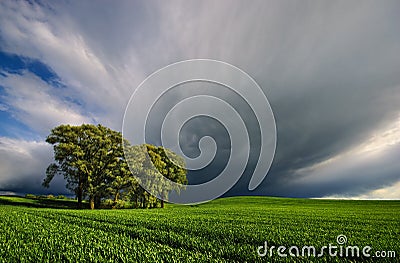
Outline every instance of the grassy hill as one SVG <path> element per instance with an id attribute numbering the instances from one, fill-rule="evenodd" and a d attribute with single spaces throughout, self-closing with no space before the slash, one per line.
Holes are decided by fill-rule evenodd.
<path id="1" fill-rule="evenodd" d="M 15 197 L 0 197 L 0 262 L 45 262 L 52 261 L 75 262 L 312 262 L 374 262 L 378 259 L 363 257 L 361 251 L 364 246 L 371 246 L 371 257 L 377 251 L 396 251 L 396 258 L 380 258 L 379 262 L 399 262 L 400 246 L 398 239 L 400 235 L 400 201 L 377 201 L 321 200 L 260 197 L 235 197 L 218 199 L 208 203 L 194 206 L 167 205 L 165 209 L 107 210 L 74 210 L 74 200 L 53 200 L 47 203 L 43 200 L 38 200 Z M 338 235 L 345 235 L 348 241 L 342 246 L 360 246 L 360 257 L 330 257 L 326 249 L 322 257 L 301 256 L 302 246 L 314 246 L 318 256 L 321 248 L 330 244 L 339 246 L 336 239 Z M 263 246 L 266 240 L 269 248 L 275 246 L 272 257 L 268 254 L 261 258 L 257 253 L 258 247 Z M 292 245 L 300 248 L 300 257 L 290 256 L 288 250 Z M 279 257 L 276 249 L 280 246 L 285 246 L 287 257 Z"/>

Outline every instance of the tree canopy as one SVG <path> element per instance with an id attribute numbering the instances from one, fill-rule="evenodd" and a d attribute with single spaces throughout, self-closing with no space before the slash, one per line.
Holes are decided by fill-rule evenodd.
<path id="1" fill-rule="evenodd" d="M 133 201 L 136 207 L 154 207 L 160 204 L 163 208 L 163 202 L 146 192 L 141 185 L 146 184 L 146 189 L 154 189 L 160 198 L 167 199 L 170 191 L 174 190 L 179 191 L 170 184 L 165 183 L 165 180 L 159 180 L 161 175 L 173 181 L 182 184 L 187 184 L 186 172 L 183 159 L 169 150 L 148 144 L 135 146 L 130 145 L 128 141 L 124 140 L 121 133 L 101 125 L 84 124 L 79 126 L 63 125 L 55 127 L 45 141 L 54 146 L 54 162 L 47 167 L 46 176 L 43 182 L 43 186 L 48 187 L 54 176 L 59 175 L 63 176 L 67 183 L 66 187 L 75 193 L 80 208 L 84 198 L 88 198 L 91 209 L 99 206 L 101 201 L 107 198 L 113 200 L 114 207 L 122 197 L 125 201 Z M 129 159 L 129 167 L 124 152 L 123 146 Z M 146 178 L 146 182 L 142 182 L 140 178 Z"/>

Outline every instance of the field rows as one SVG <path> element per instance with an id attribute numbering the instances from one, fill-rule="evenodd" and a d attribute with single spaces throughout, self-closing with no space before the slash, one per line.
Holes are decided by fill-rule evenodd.
<path id="1" fill-rule="evenodd" d="M 74 210 L 47 208 L 28 208 L 23 206 L 0 205 L 0 243 L 0 262 L 189 262 L 263 262 L 272 261 L 270 257 L 259 257 L 256 249 L 267 241 L 269 246 L 299 246 L 310 245 L 321 247 L 336 242 L 336 237 L 341 234 L 347 235 L 349 245 L 370 246 L 375 250 L 393 250 L 400 252 L 398 238 L 400 231 L 400 202 L 381 202 L 305 200 L 247 197 L 240 197 L 216 200 L 210 203 L 197 206 L 180 206 L 170 205 L 163 209 L 139 210 Z M 360 262 L 366 258 L 347 259 L 338 257 L 323 257 L 313 262 Z M 278 257 L 275 253 L 273 260 L 281 262 L 309 261 L 317 259 L 309 258 Z M 398 258 L 382 260 L 380 262 L 395 262 Z"/>

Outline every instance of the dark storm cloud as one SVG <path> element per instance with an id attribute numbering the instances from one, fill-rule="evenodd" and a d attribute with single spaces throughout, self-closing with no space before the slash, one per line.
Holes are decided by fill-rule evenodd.
<path id="1" fill-rule="evenodd" d="M 248 183 L 257 160 L 260 138 L 258 124 L 246 103 L 234 93 L 203 84 L 172 91 L 156 104 L 151 115 L 147 136 L 150 142 L 160 144 L 160 126 L 164 116 L 172 106 L 186 97 L 206 93 L 222 98 L 236 108 L 245 120 L 250 136 L 252 150 L 245 174 L 227 195 L 249 194 L 314 197 L 339 194 L 356 196 L 400 181 L 399 167 L 392 164 L 399 153 L 400 140 L 380 140 L 379 154 L 373 156 L 354 150 L 374 136 L 381 134 L 394 125 L 399 127 L 400 75 L 400 5 L 398 1 L 230 1 L 230 3 L 210 1 L 149 1 L 145 3 L 121 2 L 110 7 L 99 2 L 94 6 L 88 3 L 56 3 L 33 10 L 25 6 L 17 8 L 2 8 L 4 20 L 0 29 L 1 48 L 11 53 L 42 60 L 64 81 L 71 96 L 83 101 L 83 109 L 77 109 L 72 112 L 92 112 L 96 120 L 119 130 L 121 126 L 123 110 L 134 88 L 148 75 L 161 67 L 177 61 L 195 58 L 207 58 L 225 61 L 241 68 L 257 81 L 267 96 L 274 112 L 277 128 L 277 145 L 275 158 L 269 174 L 262 184 L 253 192 L 247 191 Z M 208 170 L 192 173 L 197 178 L 192 182 L 200 182 L 223 169 L 229 147 L 226 131 L 219 124 L 201 117 L 186 124 L 179 139 L 186 154 L 193 156 L 198 155 L 197 140 L 208 133 L 214 137 L 221 151 Z M 40 117 L 18 105 L 13 106 L 28 112 L 29 119 L 41 124 L 44 118 L 62 118 L 41 112 Z M 18 17 L 16 9 L 31 20 L 11 20 L 6 17 Z M 400 137 L 400 129 L 394 128 L 396 138 Z M 17 79 L 24 76 L 13 76 L 16 80 L 10 84 L 17 86 Z M 75 120 L 87 119 L 76 114 Z M 56 99 L 59 109 L 63 104 Z M 344 162 L 342 156 L 348 156 Z"/>
<path id="2" fill-rule="evenodd" d="M 162 145 L 161 140 L 162 121 L 165 119 L 165 115 L 169 112 L 171 108 L 184 99 L 192 96 L 201 95 L 208 95 L 223 99 L 236 109 L 242 118 L 247 128 L 249 134 L 251 151 L 249 159 L 253 161 L 248 165 L 246 174 L 249 174 L 255 169 L 255 162 L 259 155 L 261 138 L 259 124 L 256 117 L 249 104 L 241 97 L 229 88 L 222 85 L 203 81 L 196 81 L 179 85 L 168 92 L 159 99 L 153 106 L 149 115 L 146 130 L 147 141 L 153 144 Z M 191 158 L 197 157 L 200 153 L 199 146 L 200 139 L 205 136 L 211 136 L 217 144 L 218 151 L 212 163 L 208 166 L 201 170 L 190 171 L 188 175 L 189 184 L 197 184 L 208 181 L 219 175 L 227 163 L 231 152 L 231 143 L 243 143 L 241 142 L 231 142 L 229 133 L 224 126 L 224 124 L 208 116 L 200 115 L 191 119 L 185 123 L 176 123 L 177 126 L 181 125 L 180 142 L 181 147 L 184 154 Z M 204 112 L 204 104 L 198 110 L 198 112 Z M 213 108 L 206 111 L 212 112 Z"/>
<path id="3" fill-rule="evenodd" d="M 204 7 L 200 9 L 200 14 L 207 13 L 207 20 L 202 16 L 193 16 L 182 33 L 193 46 L 186 48 L 192 56 L 216 58 L 239 66 L 253 76 L 267 94 L 274 112 L 277 124 L 278 140 L 276 155 L 272 168 L 266 180 L 254 193 L 290 196 L 322 196 L 333 193 L 346 193 L 356 195 L 367 189 L 371 189 L 371 182 L 377 188 L 400 180 L 397 166 L 377 176 L 366 172 L 363 166 L 351 171 L 364 175 L 357 179 L 361 186 L 349 188 L 347 180 L 339 180 L 321 191 L 314 190 L 324 186 L 312 183 L 313 190 L 297 191 L 298 186 L 294 182 L 304 175 L 297 173 L 298 169 L 305 168 L 340 154 L 360 144 L 375 132 L 396 121 L 399 115 L 400 87 L 400 33 L 396 25 L 400 22 L 396 14 L 400 9 L 400 5 L 395 2 L 376 3 L 372 2 L 361 3 L 337 1 L 328 3 L 303 2 L 299 3 L 278 2 L 257 3 L 249 5 L 242 2 L 229 7 L 215 6 L 212 11 Z M 252 194 L 246 190 L 249 177 L 245 175 L 229 194 Z M 189 18 L 194 10 L 188 7 L 182 10 L 182 16 Z M 385 157 L 377 157 L 379 162 L 386 162 Z M 253 156 L 249 163 L 256 163 Z M 341 173 L 339 164 L 337 173 Z M 198 38 L 199 42 L 190 41 Z"/>
<path id="4" fill-rule="evenodd" d="M 40 185 L 45 177 L 45 172 L 47 167 L 50 163 L 52 158 L 50 149 L 53 148 L 44 142 L 29 141 L 14 139 L 9 139 L 4 137 L 0 137 L 0 154 L 2 157 L 0 160 L 0 191 L 10 191 L 22 194 L 28 193 L 47 194 L 69 194 L 65 189 L 65 183 L 63 178 L 59 177 L 52 182 L 49 188 L 44 188 Z"/>

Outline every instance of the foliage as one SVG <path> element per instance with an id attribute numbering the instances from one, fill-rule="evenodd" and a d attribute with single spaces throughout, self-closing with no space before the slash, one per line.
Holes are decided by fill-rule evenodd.
<path id="1" fill-rule="evenodd" d="M 100 125 L 84 124 L 79 126 L 61 125 L 54 128 L 45 141 L 54 146 L 54 156 L 55 162 L 49 165 L 46 171 L 46 177 L 43 182 L 43 186 L 48 187 L 55 175 L 63 175 L 67 182 L 67 188 L 73 191 L 76 195 L 80 207 L 85 196 L 89 198 L 91 208 L 99 207 L 102 199 L 113 198 L 114 208 L 129 206 L 121 205 L 122 201 L 133 201 L 136 207 L 157 207 L 160 202 L 157 198 L 148 194 L 139 184 L 138 180 L 143 179 L 140 183 L 158 194 L 160 198 L 167 199 L 170 191 L 178 191 L 182 188 L 163 180 L 163 176 L 175 182 L 186 184 L 187 182 L 183 159 L 167 149 L 150 145 L 131 146 L 128 141 L 123 139 L 121 133 Z M 127 159 L 130 165 L 128 168 Z M 126 150 L 124 155 L 124 146 Z"/>
<path id="2" fill-rule="evenodd" d="M 127 162 L 130 164 L 132 173 L 140 180 L 140 184 L 144 186 L 146 190 L 150 190 L 151 193 L 154 194 L 161 199 L 160 207 L 163 207 L 163 200 L 168 199 L 169 192 L 174 191 L 179 192 L 187 182 L 184 159 L 171 151 L 162 147 L 153 146 L 148 144 L 143 145 L 135 146 L 125 146 L 125 150 Z M 137 207 L 156 207 L 158 204 L 158 200 L 153 196 L 148 194 L 144 189 L 133 184 L 132 183 L 128 192 L 129 198 L 134 201 Z M 171 181 L 179 184 L 179 185 L 171 183 Z M 165 180 L 166 178 L 170 180 Z"/>
<path id="3" fill-rule="evenodd" d="M 34 199 L 37 198 L 36 195 L 32 194 L 26 194 L 25 197 L 28 198 Z"/>
<path id="4" fill-rule="evenodd" d="M 61 125 L 51 130 L 51 134 L 47 137 L 46 142 L 54 145 L 55 161 L 57 162 L 51 164 L 47 169 L 46 178 L 43 183 L 44 186 L 48 186 L 53 177 L 57 174 L 62 174 L 68 183 L 67 187 L 76 193 L 80 204 L 84 194 L 88 195 L 90 200 L 91 207 L 93 210 L 96 200 L 99 200 L 106 190 L 108 177 L 116 161 L 123 157 L 122 140 L 121 133 L 112 130 L 101 125 L 84 124 L 80 126 Z"/>
<path id="5" fill-rule="evenodd" d="M 67 197 L 63 195 L 59 195 L 55 196 L 51 194 L 47 195 L 39 195 L 39 196 L 32 194 L 26 194 L 25 197 L 31 199 L 68 199 Z"/>
<path id="6" fill-rule="evenodd" d="M 257 248 L 267 241 L 269 245 L 299 246 L 312 245 L 319 248 L 330 243 L 336 244 L 336 238 L 340 233 L 348 236 L 348 245 L 371 246 L 374 250 L 393 250 L 400 253 L 398 238 L 400 231 L 400 201 L 364 201 L 318 200 L 254 197 L 236 197 L 219 199 L 193 207 L 167 204 L 166 209 L 138 210 L 69 210 L 37 208 L 4 205 L 0 206 L 0 239 L 3 243 L 0 247 L 0 261 L 9 262 L 312 262 L 375 262 L 376 259 L 331 257 L 313 258 L 278 257 L 276 253 L 272 259 L 268 257 L 261 258 L 257 254 Z M 387 258 L 377 262 L 398 262 L 398 258 Z"/>

